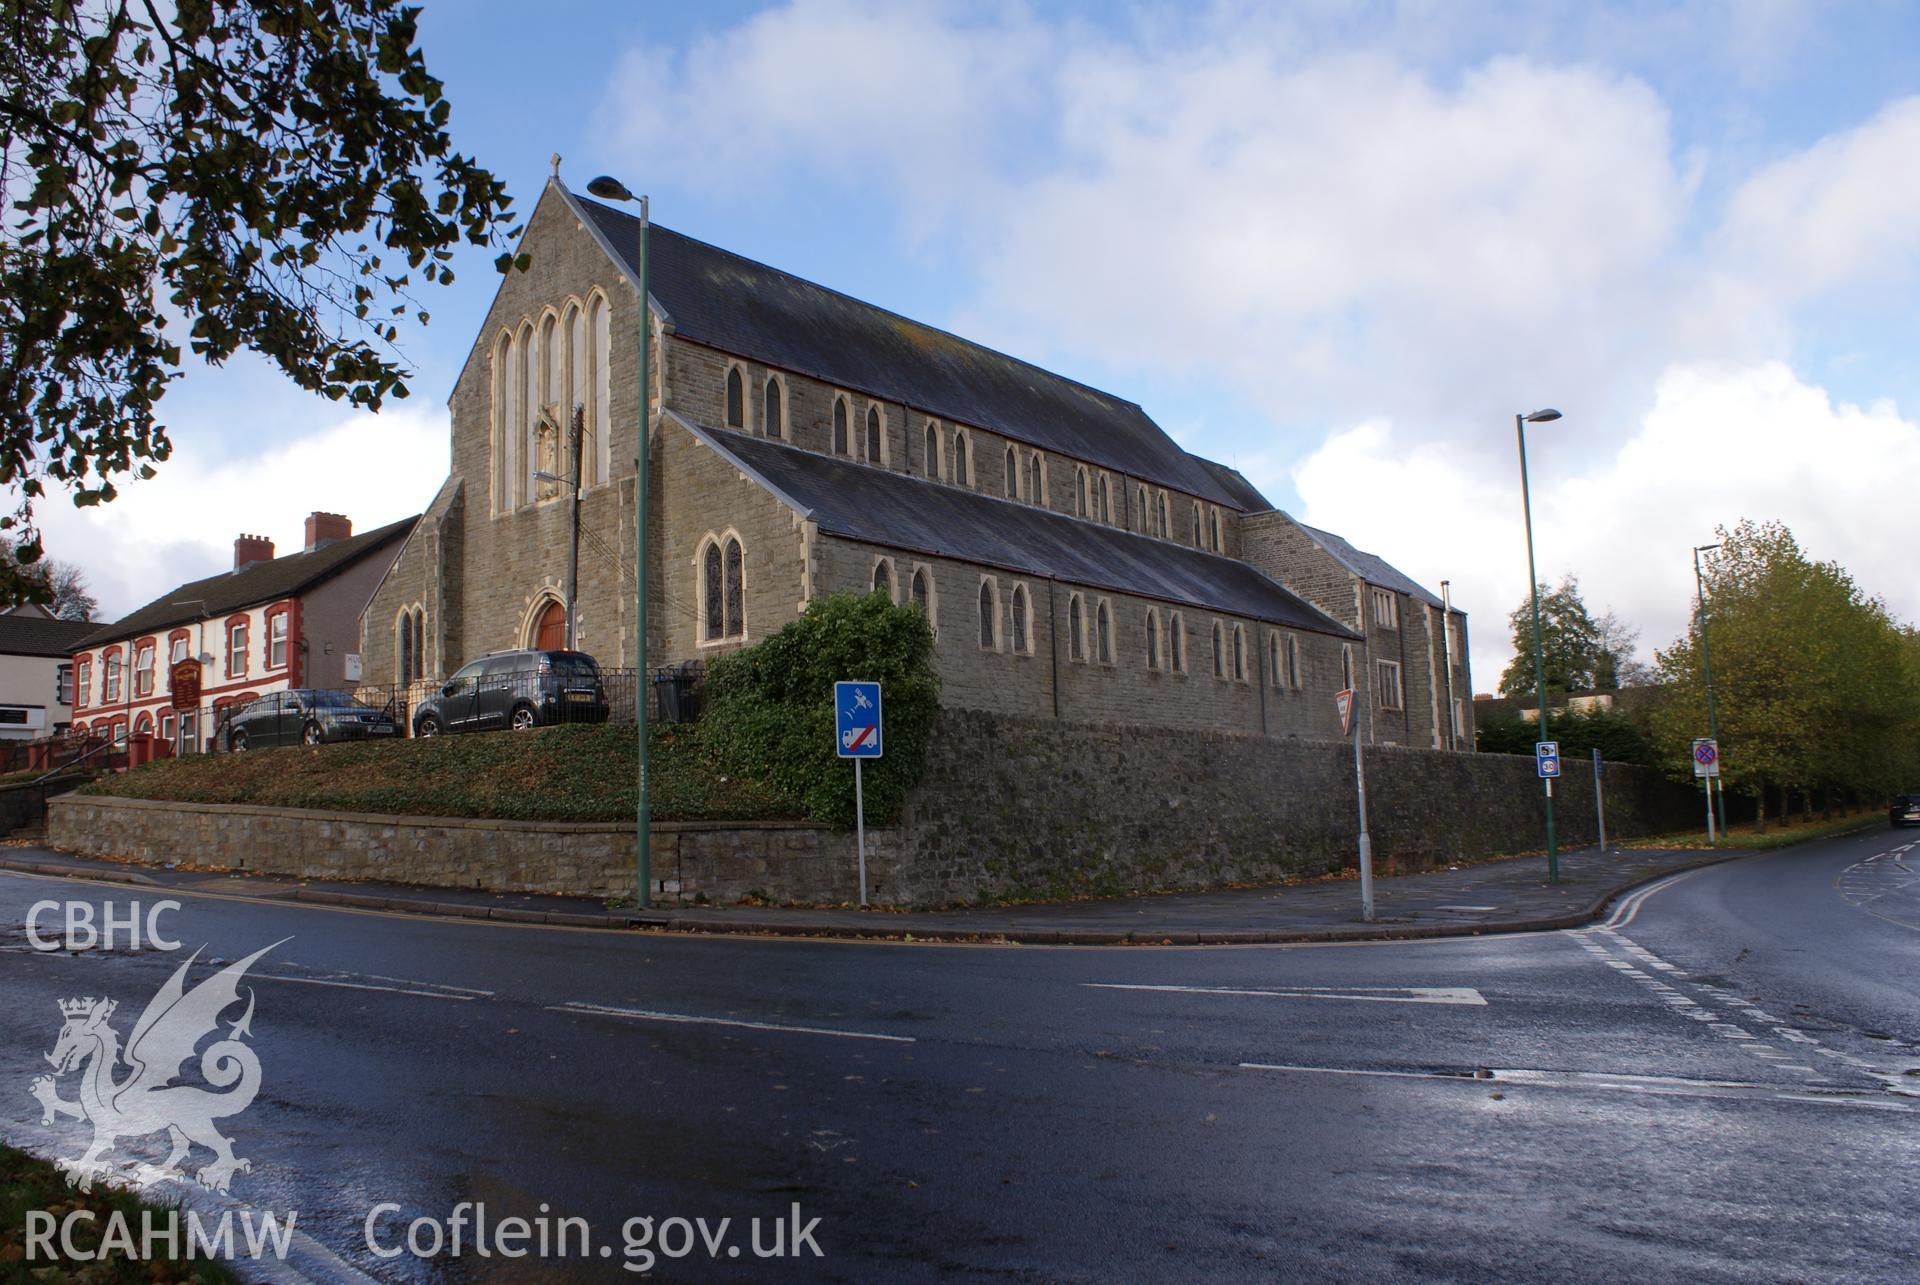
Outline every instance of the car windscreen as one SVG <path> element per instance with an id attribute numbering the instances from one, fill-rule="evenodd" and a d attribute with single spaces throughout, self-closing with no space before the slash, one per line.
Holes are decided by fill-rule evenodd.
<path id="1" fill-rule="evenodd" d="M 347 693 L 343 692 L 322 690 L 312 692 L 307 695 L 308 703 L 317 708 L 350 708 L 359 707 L 360 703 Z"/>
<path id="2" fill-rule="evenodd" d="M 592 657 L 578 653 L 554 653 L 549 656 L 551 670 L 565 680 L 597 680 L 599 676 L 597 665 Z"/>

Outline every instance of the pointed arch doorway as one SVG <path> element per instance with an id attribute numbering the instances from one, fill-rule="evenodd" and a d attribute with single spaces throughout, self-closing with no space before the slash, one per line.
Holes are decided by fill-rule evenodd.
<path id="1" fill-rule="evenodd" d="M 549 600 L 540 611 L 531 634 L 533 648 L 539 650 L 562 650 L 566 648 L 567 616 L 565 606 L 557 600 Z"/>

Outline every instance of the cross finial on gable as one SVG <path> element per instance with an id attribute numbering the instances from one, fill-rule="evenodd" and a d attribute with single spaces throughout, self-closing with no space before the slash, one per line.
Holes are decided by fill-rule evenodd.
<path id="1" fill-rule="evenodd" d="M 558 180 L 560 172 L 560 166 L 562 158 L 560 154 L 556 152 L 551 157 L 551 177 Z"/>

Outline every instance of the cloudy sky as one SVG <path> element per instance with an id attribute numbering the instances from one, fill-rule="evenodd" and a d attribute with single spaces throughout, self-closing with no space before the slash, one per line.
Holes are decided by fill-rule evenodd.
<path id="1" fill-rule="evenodd" d="M 1578 575 L 1590 604 L 1639 625 L 1647 654 L 1685 627 L 1692 547 L 1743 516 L 1786 520 L 1815 555 L 1839 559 L 1907 621 L 1920 618 L 1912 495 L 1920 472 L 1920 94 L 1920 14 L 1909 4 L 1732 0 L 1689 3 L 953 3 L 879 0 L 569 3 L 532 22 L 524 3 L 428 1 L 422 35 L 429 66 L 448 83 L 457 138 L 530 206 L 555 151 L 573 187 L 606 170 L 651 194 L 656 220 L 1136 399 L 1187 448 L 1238 465 L 1277 505 L 1381 554 L 1474 613 L 1476 687 L 1489 691 L 1511 652 L 1503 619 L 1527 588 L 1512 415 L 1548 405 L 1565 415 L 1529 438 L 1541 576 Z M 457 285 L 427 300 L 434 324 L 402 337 L 421 394 L 374 420 L 300 394 L 254 360 L 194 372 L 164 403 L 177 451 L 160 476 L 101 510 L 46 509 L 50 552 L 85 565 L 109 614 L 228 564 L 235 533 L 255 530 L 296 548 L 307 511 L 336 508 L 367 527 L 424 507 L 447 468 L 444 400 L 494 286 L 488 255 L 472 254 Z"/>

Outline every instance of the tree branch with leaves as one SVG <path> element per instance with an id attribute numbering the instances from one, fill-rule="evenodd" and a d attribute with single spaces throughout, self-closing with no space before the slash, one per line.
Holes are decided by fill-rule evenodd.
<path id="1" fill-rule="evenodd" d="M 398 324 L 430 317 L 413 294 L 418 283 L 447 284 L 458 245 L 504 245 L 514 237 L 505 185 L 450 143 L 448 102 L 417 48 L 417 9 L 391 0 L 134 0 L 0 0 L 0 190 L 8 203 L 0 230 L 0 482 L 18 501 L 0 520 L 0 539 L 14 556 L 0 563 L 0 601 L 44 600 L 45 578 L 22 575 L 43 554 L 34 505 L 57 487 L 83 507 L 112 500 L 126 477 L 148 478 L 173 448 L 157 406 L 182 369 L 182 347 L 216 365 L 244 347 L 264 356 L 300 387 L 369 411 L 407 395 Z M 501 272 L 527 263 L 504 253 L 494 261 Z"/>

